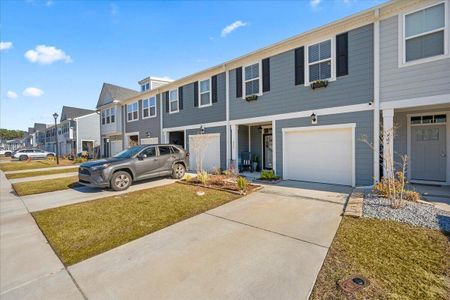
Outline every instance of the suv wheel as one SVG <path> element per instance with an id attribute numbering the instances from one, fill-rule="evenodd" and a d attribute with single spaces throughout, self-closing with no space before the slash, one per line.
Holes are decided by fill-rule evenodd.
<path id="1" fill-rule="evenodd" d="M 182 179 L 184 177 L 186 170 L 183 164 L 178 163 L 174 165 L 172 171 L 172 178 L 177 179 Z"/>
<path id="2" fill-rule="evenodd" d="M 111 179 L 110 184 L 112 189 L 116 191 L 120 191 L 128 189 L 132 182 L 132 178 L 130 174 L 127 172 L 123 171 L 119 171 L 114 173 Z"/>
<path id="3" fill-rule="evenodd" d="M 26 155 L 21 155 L 19 158 L 20 161 L 23 161 L 28 160 L 28 156 Z"/>

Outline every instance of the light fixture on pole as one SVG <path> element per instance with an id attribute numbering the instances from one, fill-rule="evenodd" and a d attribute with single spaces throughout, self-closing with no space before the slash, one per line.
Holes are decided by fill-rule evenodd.
<path id="1" fill-rule="evenodd" d="M 56 159 L 58 166 L 59 164 L 59 150 L 58 133 L 57 122 L 58 114 L 55 112 L 53 115 L 53 116 L 55 123 L 55 133 L 56 149 Z"/>

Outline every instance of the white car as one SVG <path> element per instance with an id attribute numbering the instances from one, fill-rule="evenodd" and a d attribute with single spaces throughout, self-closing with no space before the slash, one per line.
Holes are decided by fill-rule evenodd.
<path id="1" fill-rule="evenodd" d="M 7 149 L 0 148 L 0 155 L 4 155 L 3 156 L 7 157 L 11 156 L 12 152 L 11 150 L 7 150 Z"/>
<path id="2" fill-rule="evenodd" d="M 18 159 L 22 161 L 30 159 L 46 159 L 50 157 L 55 157 L 55 153 L 53 152 L 48 152 L 43 150 L 37 149 L 22 149 L 15 152 L 12 157 Z"/>

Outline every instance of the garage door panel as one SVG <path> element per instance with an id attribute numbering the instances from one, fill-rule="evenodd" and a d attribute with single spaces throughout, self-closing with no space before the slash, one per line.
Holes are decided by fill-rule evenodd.
<path id="1" fill-rule="evenodd" d="M 352 128 L 341 129 L 328 129 L 288 131 L 284 135 L 284 159 L 283 178 L 288 179 L 328 183 L 350 185 L 352 184 L 353 161 L 352 160 Z"/>
<path id="2" fill-rule="evenodd" d="M 202 135 L 190 135 L 189 138 L 189 169 L 196 171 L 197 169 L 197 160 L 199 156 L 203 156 L 203 160 L 202 164 L 204 170 L 208 171 L 212 171 L 216 168 L 220 168 L 220 134 L 204 134 Z M 198 145 L 202 145 L 200 151 Z"/>

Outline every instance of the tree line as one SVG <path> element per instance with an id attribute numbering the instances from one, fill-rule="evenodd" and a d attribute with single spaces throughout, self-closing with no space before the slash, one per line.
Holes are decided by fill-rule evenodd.
<path id="1" fill-rule="evenodd" d="M 6 139 L 8 140 L 18 138 L 23 138 L 25 135 L 25 131 L 19 130 L 14 130 L 4 129 L 0 128 L 0 138 L 2 139 Z"/>

